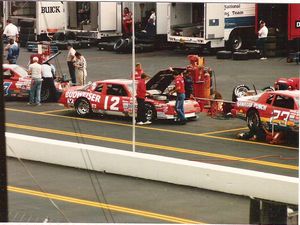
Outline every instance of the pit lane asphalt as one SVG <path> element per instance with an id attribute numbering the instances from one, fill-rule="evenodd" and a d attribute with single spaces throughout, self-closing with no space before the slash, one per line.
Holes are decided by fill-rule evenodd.
<path id="1" fill-rule="evenodd" d="M 152 125 L 137 128 L 137 151 L 212 163 L 291 176 L 298 176 L 298 146 L 275 146 L 262 143 L 261 144 L 237 140 L 235 135 L 245 128 L 245 122 L 238 120 L 220 120 L 212 119 L 203 114 L 198 121 L 190 122 L 184 126 L 177 126 L 171 123 L 159 121 Z M 117 117 L 102 118 L 94 117 L 87 119 L 77 118 L 72 111 L 65 110 L 55 103 L 47 103 L 40 107 L 28 107 L 24 101 L 15 102 L 9 100 L 6 104 L 6 131 L 57 139 L 104 146 L 127 150 L 131 150 L 131 120 Z M 213 56 L 206 57 L 207 64 L 215 70 L 217 78 L 217 87 L 225 99 L 230 99 L 233 86 L 246 82 L 251 88 L 251 81 L 255 82 L 257 89 L 273 84 L 276 78 L 283 77 L 299 76 L 299 67 L 295 64 L 286 64 L 285 59 L 277 58 L 270 59 L 266 61 L 252 60 L 246 61 L 218 60 Z M 131 62 L 130 55 L 101 52 L 91 49 L 80 50 L 87 59 L 89 80 L 129 77 Z M 159 70 L 171 66 L 183 66 L 188 64 L 186 55 L 165 51 L 160 52 L 137 54 L 137 61 L 142 63 L 145 71 L 151 75 Z M 20 65 L 26 65 L 30 53 L 21 51 Z M 59 61 L 64 62 L 66 51 L 59 56 Z M 61 64 L 61 71 L 67 72 L 66 64 Z M 235 162 L 232 157 L 239 157 Z M 75 136 L 79 132 L 83 134 Z"/>

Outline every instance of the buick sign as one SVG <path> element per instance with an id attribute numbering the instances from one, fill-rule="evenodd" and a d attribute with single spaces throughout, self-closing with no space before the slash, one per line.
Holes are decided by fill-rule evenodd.
<path id="1" fill-rule="evenodd" d="M 50 6 L 48 7 L 41 7 L 41 13 L 60 13 L 60 6 Z"/>

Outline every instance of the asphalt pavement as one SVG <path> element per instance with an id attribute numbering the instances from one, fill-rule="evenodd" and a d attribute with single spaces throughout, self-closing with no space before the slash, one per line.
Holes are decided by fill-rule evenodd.
<path id="1" fill-rule="evenodd" d="M 299 147 L 298 142 L 282 145 L 272 145 L 262 142 L 241 140 L 236 138 L 238 133 L 248 131 L 244 120 L 232 119 L 213 119 L 202 113 L 198 121 L 190 121 L 186 126 L 178 126 L 168 121 L 157 121 L 149 126 L 139 126 L 136 130 L 136 151 L 141 152 L 216 164 L 294 177 L 298 176 Z M 6 101 L 6 131 L 74 142 L 91 144 L 130 151 L 132 147 L 130 142 L 132 138 L 132 123 L 130 118 L 92 116 L 87 118 L 80 118 L 75 115 L 74 111 L 65 109 L 57 103 L 46 103 L 39 107 L 27 106 L 25 101 Z M 181 195 L 170 190 L 171 196 L 163 192 L 159 195 L 157 190 L 166 190 L 168 184 L 159 183 L 160 187 L 149 193 L 138 190 L 134 191 L 135 195 L 125 195 L 131 188 L 123 190 L 123 184 L 115 184 L 116 189 L 108 196 L 119 196 L 117 203 L 129 208 L 142 209 L 200 222 L 211 223 L 248 223 L 249 204 L 248 200 L 239 197 L 231 196 L 219 201 L 215 200 L 223 198 L 223 194 L 211 192 L 217 199 L 208 199 L 202 194 L 203 190 L 184 188 Z M 217 83 L 217 90 L 223 95 L 224 99 L 230 100 L 233 87 L 239 84 L 255 85 L 257 89 L 272 85 L 278 77 L 290 77 L 299 76 L 299 66 L 294 63 L 286 63 L 285 58 L 271 58 L 265 61 L 257 60 L 240 61 L 228 60 L 219 60 L 214 56 L 205 56 L 206 64 L 215 71 Z M 100 51 L 95 48 L 79 50 L 87 58 L 88 68 L 88 80 L 93 81 L 102 79 L 119 78 L 131 78 L 131 54 L 117 54 L 113 52 Z M 42 164 L 29 163 L 33 168 L 38 167 L 42 181 L 49 192 L 94 201 L 94 197 L 89 197 L 92 191 L 87 191 L 87 196 L 81 191 L 85 188 L 92 189 L 91 185 L 86 185 L 83 177 L 75 175 L 79 171 L 74 169 L 50 166 Z M 153 76 L 157 71 L 173 66 L 186 66 L 188 62 L 186 54 L 172 51 L 161 51 L 159 52 L 141 53 L 136 55 L 136 62 L 141 62 L 146 73 Z M 112 222 L 112 220 L 105 221 L 105 216 L 95 217 L 91 216 L 92 211 L 76 214 L 82 207 L 71 210 L 71 204 L 64 202 L 64 207 L 70 207 L 68 213 L 72 214 L 75 222 Z M 40 200 L 11 192 L 12 209 L 21 210 L 18 201 L 23 201 L 21 205 L 30 202 L 30 206 L 43 205 Z M 30 179 L 23 175 L 24 171 L 20 168 L 10 179 L 10 184 L 21 188 L 38 189 L 27 183 Z M 122 216 L 117 214 L 115 222 L 148 222 L 152 223 L 173 222 L 169 220 L 138 218 L 126 215 Z M 67 52 L 63 51 L 58 57 L 57 69 L 62 73 L 67 73 L 67 66 L 65 60 Z M 26 66 L 30 53 L 22 49 L 19 64 Z M 11 173 L 18 163 L 10 159 L 9 173 Z M 52 212 L 51 217 L 61 222 L 61 217 Z M 198 192 L 200 199 L 190 194 L 188 190 Z M 136 179 L 121 177 L 127 182 L 136 181 Z M 75 181 L 66 179 L 70 173 L 72 178 L 76 177 Z M 236 198 L 243 202 L 241 206 L 234 201 Z M 147 181 L 137 180 L 141 182 L 145 182 L 145 186 L 151 185 Z M 181 187 L 170 185 L 176 189 Z M 56 173 L 49 172 L 52 168 Z"/>

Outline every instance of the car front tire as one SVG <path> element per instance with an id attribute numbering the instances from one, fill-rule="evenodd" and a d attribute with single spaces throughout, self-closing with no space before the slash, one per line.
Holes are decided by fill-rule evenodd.
<path id="1" fill-rule="evenodd" d="M 75 104 L 75 110 L 78 115 L 82 117 L 84 117 L 91 113 L 91 107 L 89 101 L 86 99 L 78 99 Z"/>
<path id="2" fill-rule="evenodd" d="M 257 111 L 255 110 L 250 110 L 247 114 L 246 121 L 247 119 L 247 125 L 249 128 L 251 132 L 256 133 L 257 133 L 260 128 L 261 128 L 261 124 L 260 117 Z"/>

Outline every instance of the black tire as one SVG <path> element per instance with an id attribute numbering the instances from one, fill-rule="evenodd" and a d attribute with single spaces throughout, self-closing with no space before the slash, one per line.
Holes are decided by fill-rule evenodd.
<path id="1" fill-rule="evenodd" d="M 77 100 L 75 104 L 75 110 L 77 114 L 78 115 L 82 117 L 84 117 L 90 114 L 91 112 L 91 106 L 88 100 L 84 98 L 81 98 Z"/>
<path id="2" fill-rule="evenodd" d="M 247 114 L 246 119 L 248 128 L 250 129 L 250 132 L 255 134 L 256 133 L 261 129 L 261 124 L 260 117 L 257 111 L 253 109 L 251 109 Z"/>
<path id="3" fill-rule="evenodd" d="M 235 87 L 234 87 L 232 95 L 232 101 L 235 102 L 236 102 L 238 97 L 240 97 L 245 96 L 245 95 L 250 89 L 249 87 L 243 84 L 242 84 L 240 85 L 239 85 Z"/>
<path id="4" fill-rule="evenodd" d="M 266 50 L 275 50 L 276 48 L 276 43 L 265 43 L 265 46 Z"/>
<path id="5" fill-rule="evenodd" d="M 126 49 L 128 42 L 124 39 L 119 39 L 114 45 L 114 50 L 118 52 L 122 52 Z"/>
<path id="6" fill-rule="evenodd" d="M 154 44 L 140 44 L 136 45 L 136 50 L 139 52 L 149 52 L 154 51 L 155 47 Z"/>
<path id="7" fill-rule="evenodd" d="M 276 55 L 276 51 L 274 50 L 266 50 L 266 53 L 265 53 L 267 57 L 275 57 Z"/>
<path id="8" fill-rule="evenodd" d="M 54 34 L 52 38 L 53 40 L 60 41 L 64 41 L 65 39 L 65 34 L 61 32 L 58 32 Z"/>
<path id="9" fill-rule="evenodd" d="M 248 52 L 234 52 L 232 55 L 233 60 L 247 60 L 249 59 Z"/>
<path id="10" fill-rule="evenodd" d="M 229 40 L 229 49 L 234 50 L 234 51 L 237 50 L 241 49 L 243 46 L 244 45 L 242 37 L 238 32 L 235 32 L 231 34 Z"/>
<path id="11" fill-rule="evenodd" d="M 149 103 L 145 103 L 146 113 L 146 119 L 147 121 L 151 121 L 151 122 L 155 120 L 156 118 L 156 114 L 157 116 L 155 108 Z"/>
<path id="12" fill-rule="evenodd" d="M 259 53 L 260 52 L 258 52 L 255 50 L 249 50 L 248 53 L 248 58 L 251 59 L 259 59 L 261 57 Z"/>
<path id="13" fill-rule="evenodd" d="M 114 50 L 114 47 L 115 43 L 113 42 L 99 42 L 97 46 L 98 46 L 99 50 L 112 51 Z"/>
<path id="14" fill-rule="evenodd" d="M 216 57 L 218 59 L 231 59 L 232 57 L 232 51 L 218 51 Z"/>
<path id="15" fill-rule="evenodd" d="M 76 40 L 76 34 L 75 33 L 71 31 L 67 31 L 65 34 L 65 39 L 68 40 Z"/>
<path id="16" fill-rule="evenodd" d="M 271 86 L 267 86 L 269 87 L 265 87 L 261 90 L 265 92 L 271 91 L 275 91 L 275 88 Z"/>
<path id="17" fill-rule="evenodd" d="M 91 45 L 90 41 L 86 40 L 80 40 L 79 42 L 80 48 L 89 48 Z"/>
<path id="18" fill-rule="evenodd" d="M 41 101 L 44 102 L 49 102 L 51 98 L 52 97 L 50 93 L 50 89 L 48 88 L 43 88 L 42 86 L 41 93 Z"/>
<path id="19" fill-rule="evenodd" d="M 30 21 L 22 20 L 19 22 L 19 26 L 22 28 L 26 28 L 24 27 L 30 28 L 34 27 L 34 21 Z"/>

